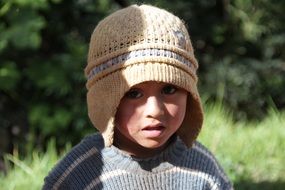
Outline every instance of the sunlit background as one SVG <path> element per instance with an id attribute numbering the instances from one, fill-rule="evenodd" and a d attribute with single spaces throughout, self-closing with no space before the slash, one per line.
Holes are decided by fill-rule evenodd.
<path id="1" fill-rule="evenodd" d="M 285 1 L 275 0 L 175 0 L 169 1 L 95 0 L 0 0 L 0 189 L 40 189 L 44 177 L 62 155 L 87 134 L 96 132 L 87 115 L 85 94 L 86 94 L 84 70 L 86 63 L 89 38 L 95 26 L 101 19 L 118 9 L 134 3 L 147 3 L 166 9 L 183 19 L 187 25 L 199 64 L 199 88 L 204 103 L 205 121 L 199 140 L 212 150 L 231 179 L 236 189 L 285 189 L 285 56 Z"/>

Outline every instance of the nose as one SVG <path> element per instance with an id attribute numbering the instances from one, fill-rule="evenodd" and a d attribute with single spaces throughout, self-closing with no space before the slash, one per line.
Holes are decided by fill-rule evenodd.
<path id="1" fill-rule="evenodd" d="M 162 98 L 161 98 L 157 96 L 150 96 L 149 98 L 148 96 L 145 106 L 145 113 L 147 117 L 153 118 L 157 118 L 163 115 L 164 113 L 164 104 Z"/>

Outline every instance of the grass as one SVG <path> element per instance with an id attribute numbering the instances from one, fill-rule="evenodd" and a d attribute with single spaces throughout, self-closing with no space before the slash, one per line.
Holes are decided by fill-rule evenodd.
<path id="1" fill-rule="evenodd" d="M 230 113 L 218 104 L 206 106 L 205 121 L 203 129 L 198 139 L 209 148 L 216 156 L 234 184 L 235 189 L 251 190 L 258 189 L 268 190 L 271 189 L 277 190 L 285 189 L 285 126 L 285 112 L 281 113 L 274 110 L 270 110 L 268 116 L 263 121 L 258 123 L 234 122 Z M 6 155 L 6 164 L 9 170 L 7 175 L 0 174 L 0 189 L 11 190 L 40 189 L 44 178 L 57 161 L 62 156 L 57 154 L 55 150 L 54 141 L 50 141 L 47 152 L 41 153 L 35 150 L 31 155 L 23 160 L 21 160 L 16 156 Z M 15 163 L 12 168 L 7 161 Z"/>
<path id="2" fill-rule="evenodd" d="M 0 172 L 0 189 L 7 190 L 35 190 L 40 189 L 43 184 L 43 180 L 53 166 L 62 155 L 58 155 L 55 148 L 55 141 L 51 140 L 48 145 L 47 151 L 45 153 L 41 153 L 36 150 L 29 156 L 23 160 L 19 160 L 18 156 L 6 155 L 5 158 L 5 162 L 8 169 L 8 174 L 6 175 Z M 11 161 L 15 165 L 11 167 Z M 67 146 L 66 150 L 71 149 Z"/>
<path id="3" fill-rule="evenodd" d="M 234 184 L 235 189 L 275 189 L 285 189 L 285 122 L 285 112 L 281 113 L 274 110 L 270 110 L 267 117 L 262 122 L 248 123 L 242 121 L 234 123 L 231 114 L 225 110 L 222 106 L 215 104 L 217 105 L 208 106 L 205 116 L 206 117 L 204 127 L 198 139 L 209 148 L 216 156 Z"/>

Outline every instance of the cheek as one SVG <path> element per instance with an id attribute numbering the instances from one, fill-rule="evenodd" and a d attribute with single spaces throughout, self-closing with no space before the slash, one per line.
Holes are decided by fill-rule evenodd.
<path id="1" fill-rule="evenodd" d="M 136 122 L 136 111 L 135 107 L 129 104 L 126 106 L 127 105 L 123 103 L 122 105 L 121 103 L 117 111 L 116 116 L 116 127 L 119 127 L 121 129 L 128 130 L 129 126 L 132 126 L 134 122 L 135 120 Z"/>
<path id="2" fill-rule="evenodd" d="M 175 100 L 180 100 L 175 102 L 177 103 L 173 104 L 166 105 L 168 113 L 170 114 L 171 121 L 176 125 L 178 125 L 182 124 L 183 121 L 185 116 L 187 100 L 187 96 L 183 96 L 178 98 Z"/>
<path id="3" fill-rule="evenodd" d="M 185 115 L 185 108 L 184 108 L 185 106 L 174 105 L 170 105 L 168 106 L 167 107 L 168 113 L 169 113 L 171 117 L 174 121 L 177 120 L 183 120 Z"/>

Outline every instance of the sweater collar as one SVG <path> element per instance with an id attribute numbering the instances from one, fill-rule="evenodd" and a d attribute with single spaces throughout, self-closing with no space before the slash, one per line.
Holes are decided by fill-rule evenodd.
<path id="1" fill-rule="evenodd" d="M 120 169 L 131 172 L 139 172 L 137 171 L 146 172 L 158 172 L 166 170 L 171 168 L 176 165 L 181 164 L 181 160 L 184 154 L 188 148 L 186 146 L 178 136 L 168 146 L 164 151 L 152 157 L 146 158 L 140 159 L 142 158 L 137 158 L 130 156 L 130 155 L 114 146 L 109 147 L 105 147 L 103 151 L 103 157 L 107 163 L 114 164 L 115 169 Z"/>

